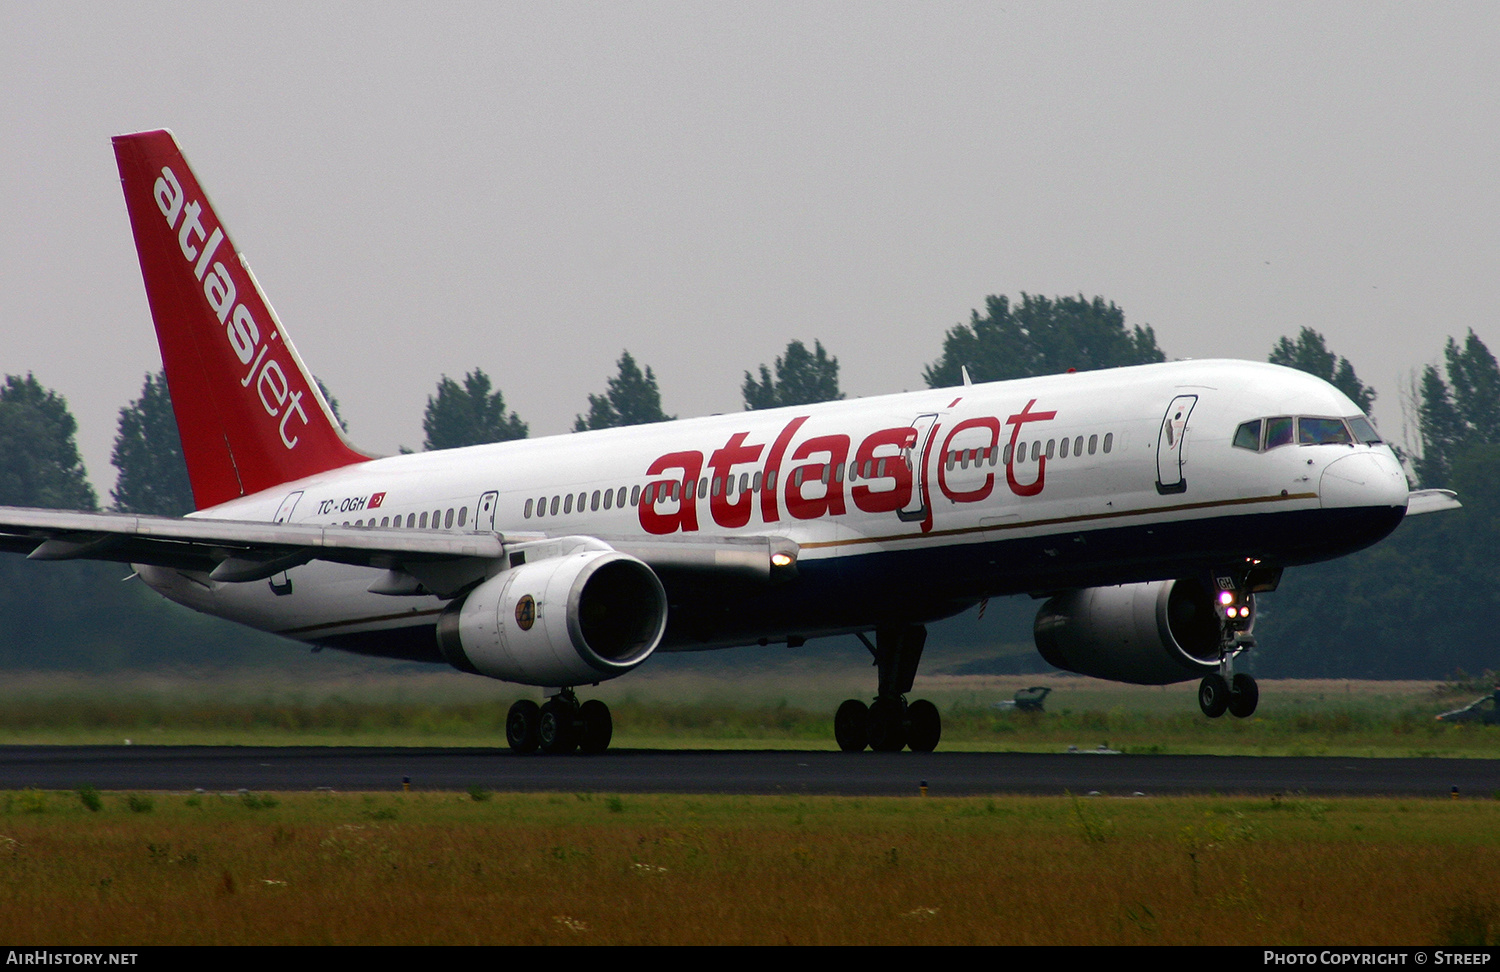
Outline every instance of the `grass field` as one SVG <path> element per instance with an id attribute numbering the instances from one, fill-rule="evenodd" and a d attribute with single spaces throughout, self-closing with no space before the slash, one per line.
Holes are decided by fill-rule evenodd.
<path id="1" fill-rule="evenodd" d="M 935 700 L 944 715 L 943 750 L 1055 751 L 1103 746 L 1139 753 L 1500 757 L 1500 728 L 1436 723 L 1432 716 L 1481 695 L 1482 686 L 1414 682 L 1262 681 L 1262 706 L 1253 718 L 1208 720 L 1197 711 L 1194 685 L 1139 687 L 1066 676 L 934 676 L 919 679 L 914 696 Z M 505 714 L 512 700 L 535 692 L 454 673 L 396 673 L 295 680 L 274 673 L 240 672 L 199 677 L 171 676 L 88 677 L 14 674 L 0 682 L 0 743 L 395 745 L 491 746 L 503 743 Z M 840 701 L 871 680 L 866 665 L 844 671 L 773 670 L 704 675 L 690 672 L 642 673 L 580 693 L 608 701 L 614 710 L 617 747 L 776 748 L 833 749 L 831 715 Z M 993 703 L 1011 698 L 1017 689 L 1039 684 L 1054 688 L 1042 715 L 996 710 Z"/>
<path id="2" fill-rule="evenodd" d="M 37 945 L 497 943 L 1144 944 L 1500 944 L 1499 802 L 1343 799 L 829 798 L 452 794 L 101 794 L 85 789 L 77 793 L 0 793 L 0 939 Z"/>

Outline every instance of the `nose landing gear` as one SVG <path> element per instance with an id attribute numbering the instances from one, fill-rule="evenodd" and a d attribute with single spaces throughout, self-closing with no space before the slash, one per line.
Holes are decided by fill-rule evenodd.
<path id="1" fill-rule="evenodd" d="M 1199 684 L 1198 698 L 1201 711 L 1209 718 L 1218 718 L 1227 712 L 1238 718 L 1247 718 L 1255 712 L 1259 698 L 1258 684 L 1250 674 L 1233 672 L 1234 658 L 1256 644 L 1251 632 L 1254 619 L 1254 596 L 1228 578 L 1216 578 L 1219 589 L 1218 603 L 1221 631 L 1219 671 L 1205 676 Z"/>

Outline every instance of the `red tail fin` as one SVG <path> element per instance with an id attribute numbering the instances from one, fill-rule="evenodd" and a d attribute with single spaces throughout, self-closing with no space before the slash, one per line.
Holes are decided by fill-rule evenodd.
<path id="1" fill-rule="evenodd" d="M 200 509 L 276 486 L 284 482 L 371 458 L 350 447 L 297 353 L 169 132 L 153 131 L 118 136 L 112 139 L 196 505 Z"/>

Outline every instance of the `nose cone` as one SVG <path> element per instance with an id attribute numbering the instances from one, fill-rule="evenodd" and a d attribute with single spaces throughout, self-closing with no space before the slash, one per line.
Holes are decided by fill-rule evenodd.
<path id="1" fill-rule="evenodd" d="M 1385 452 L 1370 451 L 1358 453 L 1338 459 L 1327 467 L 1322 474 L 1319 487 L 1321 506 L 1326 509 L 1370 507 L 1394 507 L 1405 508 L 1408 500 L 1408 488 L 1405 475 L 1395 457 Z"/>

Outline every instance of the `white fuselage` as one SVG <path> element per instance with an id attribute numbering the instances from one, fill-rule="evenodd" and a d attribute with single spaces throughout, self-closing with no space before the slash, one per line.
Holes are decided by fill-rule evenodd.
<path id="1" fill-rule="evenodd" d="M 704 605 L 698 588 L 667 589 L 682 623 L 670 628 L 666 649 L 712 647 L 868 628 L 884 617 L 925 621 L 955 612 L 983 597 L 1172 577 L 1249 558 L 1288 565 L 1326 559 L 1377 541 L 1398 523 L 1408 501 L 1405 477 L 1388 446 L 1358 442 L 1251 449 L 1234 446 L 1235 431 L 1246 421 L 1277 416 L 1357 417 L 1359 408 L 1327 383 L 1287 368 L 1237 361 L 1187 361 L 968 386 L 390 457 L 341 468 L 194 514 L 200 517 L 369 527 L 631 540 L 774 535 L 799 545 L 798 578 L 772 592 L 707 592 L 734 604 Z M 314 562 L 267 581 L 224 584 L 166 569 L 142 568 L 148 584 L 190 607 L 300 639 L 349 647 L 402 630 L 419 642 L 445 604 L 438 597 L 370 594 L 378 570 Z"/>

